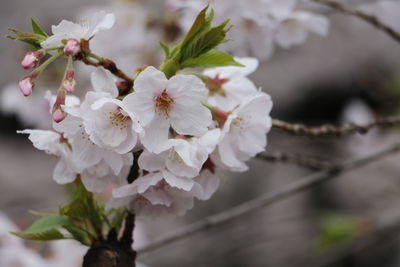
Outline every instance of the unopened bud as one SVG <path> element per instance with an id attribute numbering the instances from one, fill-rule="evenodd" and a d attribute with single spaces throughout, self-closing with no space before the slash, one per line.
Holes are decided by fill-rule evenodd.
<path id="1" fill-rule="evenodd" d="M 72 70 L 68 70 L 66 74 L 64 79 L 62 83 L 63 88 L 69 93 L 73 93 L 75 88 L 76 82 L 75 78 L 74 77 L 74 71 Z"/>
<path id="2" fill-rule="evenodd" d="M 44 55 L 44 51 L 42 50 L 37 50 L 39 51 L 31 52 L 27 52 L 24 58 L 21 63 L 21 66 L 25 69 L 30 69 L 36 67 L 39 61 Z"/>
<path id="3" fill-rule="evenodd" d="M 57 109 L 53 111 L 52 116 L 53 120 L 57 123 L 58 123 L 64 120 L 67 115 L 68 114 L 64 111 L 63 111 L 61 107 L 57 108 Z"/>
<path id="4" fill-rule="evenodd" d="M 62 105 L 66 104 L 65 103 L 65 92 L 62 88 L 61 90 L 59 89 L 56 100 L 53 106 L 52 111 L 52 117 L 55 122 L 58 123 L 65 119 L 65 118 L 67 115 L 67 113 L 62 109 Z"/>
<path id="5" fill-rule="evenodd" d="M 73 56 L 80 52 L 80 44 L 78 40 L 74 39 L 68 39 L 64 47 L 64 53 L 67 55 Z"/>
<path id="6" fill-rule="evenodd" d="M 29 76 L 27 76 L 25 77 L 19 81 L 19 85 L 20 89 L 25 97 L 31 95 L 34 86 L 34 82 L 33 79 Z"/>

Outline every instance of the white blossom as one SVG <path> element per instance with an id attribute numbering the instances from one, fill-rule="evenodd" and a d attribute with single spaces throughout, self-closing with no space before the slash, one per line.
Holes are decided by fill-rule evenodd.
<path id="1" fill-rule="evenodd" d="M 261 92 L 256 95 L 251 96 L 243 101 L 238 108 L 234 109 L 232 112 L 227 118 L 223 126 L 221 136 L 216 153 L 214 153 L 213 160 L 223 166 L 235 171 L 244 171 L 248 169 L 244 162 L 255 156 L 258 153 L 264 150 L 266 145 L 266 135 L 269 131 L 271 127 L 271 119 L 269 115 L 272 106 L 272 102 L 269 95 Z"/>
<path id="2" fill-rule="evenodd" d="M 109 204 L 112 207 L 118 205 L 126 205 L 139 216 L 158 216 L 179 215 L 183 215 L 185 212 L 193 207 L 193 194 L 190 192 L 176 188 L 171 186 L 165 181 L 161 172 L 152 172 L 139 178 L 132 183 L 113 190 L 113 198 Z"/>
<path id="3" fill-rule="evenodd" d="M 108 1 L 108 3 L 100 8 L 112 12 L 117 17 L 112 31 L 107 31 L 99 32 L 96 36 L 90 43 L 90 48 L 98 54 L 111 59 L 118 63 L 118 67 L 129 74 L 138 68 L 149 65 L 160 65 L 164 56 L 159 46 L 159 42 L 163 37 L 163 33 L 160 27 L 152 26 L 148 23 L 158 14 L 153 14 L 155 10 L 147 7 L 140 2 L 136 1 Z M 98 10 L 100 6 L 96 5 L 80 11 L 80 16 L 87 16 Z M 87 68 L 82 68 L 83 72 Z"/>
<path id="4" fill-rule="evenodd" d="M 91 141 L 102 148 L 113 150 L 120 154 L 124 154 L 130 151 L 136 146 L 138 138 L 138 133 L 142 130 L 137 120 L 135 115 L 128 111 L 123 102 L 114 98 L 119 94 L 113 79 L 110 74 L 104 71 L 97 71 L 92 74 L 92 83 L 95 91 L 89 91 L 86 95 L 85 99 L 79 107 L 66 107 L 65 111 L 70 114 L 82 118 L 84 131 L 88 134 Z"/>
<path id="5" fill-rule="evenodd" d="M 284 14 L 278 18 L 279 24 L 276 31 L 276 41 L 281 47 L 286 48 L 290 48 L 297 45 L 303 44 L 306 40 L 309 32 L 317 34 L 321 36 L 325 36 L 328 34 L 329 26 L 329 22 L 327 18 L 321 15 L 317 15 L 309 12 L 301 11 L 291 11 L 290 13 Z"/>
<path id="6" fill-rule="evenodd" d="M 144 130 L 141 136 L 142 143 L 149 151 L 158 153 L 166 149 L 169 136 L 170 127 L 179 134 L 185 135 L 200 136 L 206 133 L 209 125 L 211 124 L 211 112 L 200 103 L 206 99 L 207 90 L 204 84 L 197 77 L 190 75 L 177 75 L 168 80 L 162 72 L 153 67 L 149 67 L 140 73 L 135 81 L 135 92 L 130 94 L 124 98 L 123 102 L 127 110 L 136 115 Z"/>
<path id="7" fill-rule="evenodd" d="M 102 11 L 96 13 L 90 18 L 82 19 L 80 23 L 76 23 L 69 21 L 65 20 L 61 21 L 58 25 L 52 27 L 52 31 L 53 35 L 49 36 L 46 40 L 41 43 L 42 48 L 49 49 L 63 46 L 63 40 L 74 39 L 80 41 L 81 39 L 88 40 L 101 30 L 105 30 L 109 29 L 114 25 L 115 19 L 114 14 L 108 13 L 108 14 Z"/>
<path id="8" fill-rule="evenodd" d="M 209 90 L 209 95 L 207 99 L 207 103 L 222 110 L 227 111 L 231 110 L 242 102 L 244 98 L 257 93 L 258 91 L 254 84 L 247 76 L 254 72 L 258 66 L 258 60 L 254 58 L 234 58 L 238 62 L 245 66 L 243 67 L 239 67 L 233 66 L 212 68 L 204 71 L 203 74 L 211 79 L 206 84 Z"/>

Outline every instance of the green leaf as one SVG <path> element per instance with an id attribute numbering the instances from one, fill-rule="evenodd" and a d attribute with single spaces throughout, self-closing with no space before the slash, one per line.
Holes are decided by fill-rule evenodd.
<path id="1" fill-rule="evenodd" d="M 331 215 L 324 218 L 321 225 L 321 232 L 319 236 L 316 241 L 317 248 L 322 249 L 330 248 L 336 246 L 341 245 L 351 240 L 355 237 L 360 233 L 360 226 L 362 226 L 362 222 L 358 218 L 343 216 L 335 215 Z"/>
<path id="2" fill-rule="evenodd" d="M 181 43 L 184 47 L 190 40 L 204 29 L 205 26 L 206 28 L 208 21 L 207 23 L 206 13 L 209 7 L 208 5 L 202 10 L 201 10 L 190 29 Z"/>
<path id="3" fill-rule="evenodd" d="M 47 38 L 48 36 L 47 34 L 36 21 L 32 18 L 31 19 L 32 29 L 35 34 L 38 34 L 43 36 Z"/>
<path id="4" fill-rule="evenodd" d="M 196 36 L 190 43 L 185 46 L 182 46 L 181 50 L 180 62 L 183 62 L 188 59 L 195 58 L 207 52 L 216 47 L 221 43 L 225 41 L 226 34 L 230 29 L 232 27 L 227 27 L 229 20 L 226 21 L 219 25 L 203 32 Z"/>
<path id="5" fill-rule="evenodd" d="M 73 222 L 69 218 L 65 216 L 52 215 L 50 216 L 44 217 L 40 219 L 35 222 L 26 230 L 22 232 L 13 232 L 13 234 L 24 239 L 31 240 L 42 241 L 46 241 L 62 239 L 66 237 L 58 230 L 61 228 L 73 226 Z"/>
<path id="6" fill-rule="evenodd" d="M 63 227 L 72 235 L 74 239 L 78 241 L 82 244 L 87 246 L 91 246 L 92 243 L 91 240 L 89 233 L 84 230 L 76 225 L 69 225 Z"/>
<path id="7" fill-rule="evenodd" d="M 166 42 L 160 41 L 160 45 L 163 49 L 165 53 L 166 58 L 169 58 L 170 54 L 170 50 L 169 46 L 165 43 Z"/>
<path id="8" fill-rule="evenodd" d="M 92 225 L 99 232 L 102 228 L 102 221 L 100 213 L 100 208 L 96 204 L 92 193 L 86 190 L 86 189 L 80 180 L 81 179 L 77 179 L 77 187 L 73 199 L 69 204 L 65 206 L 60 209 L 60 214 L 76 219 L 81 220 L 89 220 Z"/>
<path id="9" fill-rule="evenodd" d="M 15 40 L 21 41 L 29 44 L 32 45 L 37 48 L 41 48 L 40 43 L 46 40 L 46 37 L 43 36 L 39 34 L 33 33 L 28 33 L 22 32 L 16 29 L 11 28 L 7 29 L 15 34 L 15 36 L 7 35 L 9 36 L 5 36 L 10 39 Z"/>
<path id="10" fill-rule="evenodd" d="M 196 58 L 189 59 L 183 62 L 182 65 L 183 68 L 206 68 L 224 66 L 236 66 L 243 67 L 245 66 L 241 64 L 236 61 L 235 61 L 233 57 L 227 53 L 219 50 L 214 49 Z"/>

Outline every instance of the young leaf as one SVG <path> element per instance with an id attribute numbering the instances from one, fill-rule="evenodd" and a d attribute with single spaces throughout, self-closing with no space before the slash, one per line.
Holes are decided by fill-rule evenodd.
<path id="1" fill-rule="evenodd" d="M 15 34 L 15 36 L 8 35 L 7 38 L 24 42 L 29 44 L 32 45 L 37 48 L 41 48 L 40 43 L 47 39 L 43 36 L 39 34 L 33 33 L 25 33 L 20 31 L 16 29 L 9 28 L 8 30 L 9 30 Z"/>
<path id="2" fill-rule="evenodd" d="M 41 35 L 45 37 L 48 37 L 47 33 L 43 30 L 39 24 L 32 18 L 31 19 L 32 29 L 35 34 L 37 34 Z"/>
<path id="3" fill-rule="evenodd" d="M 185 36 L 184 40 L 181 42 L 182 46 L 185 46 L 189 41 L 190 43 L 191 39 L 203 30 L 205 26 L 207 26 L 206 22 L 207 18 L 206 17 L 206 13 L 208 9 L 209 6 L 207 5 L 198 15 L 195 20 L 193 24 L 188 32 Z"/>
<path id="4" fill-rule="evenodd" d="M 80 180 L 81 179 L 77 179 L 77 188 L 73 200 L 67 205 L 61 208 L 60 214 L 76 219 L 83 220 L 89 220 L 92 224 L 97 230 L 101 231 L 102 225 L 102 221 L 101 217 L 99 213 L 100 211 L 96 204 L 92 193 L 86 190 L 86 189 Z"/>
<path id="5" fill-rule="evenodd" d="M 235 66 L 244 67 L 243 65 L 234 60 L 234 58 L 230 55 L 229 54 L 219 50 L 214 49 L 196 58 L 189 59 L 183 62 L 182 65 L 183 68 L 207 68 L 223 66 Z"/>
<path id="6" fill-rule="evenodd" d="M 229 22 L 229 19 L 221 24 L 206 31 L 200 34 L 194 38 L 192 42 L 182 48 L 180 60 L 182 62 L 188 59 L 195 58 L 207 52 L 216 47 L 221 43 L 225 41 L 226 34 L 230 29 L 230 27 L 226 28 Z"/>
<path id="7" fill-rule="evenodd" d="M 74 239 L 78 241 L 82 244 L 87 246 L 91 246 L 92 242 L 91 243 L 91 239 L 88 233 L 79 227 L 75 225 L 69 225 L 63 227 L 72 235 Z"/>
<path id="8" fill-rule="evenodd" d="M 166 42 L 160 41 L 160 45 L 163 49 L 165 53 L 166 58 L 169 58 L 170 54 L 170 50 L 169 46 L 165 43 Z"/>
<path id="9" fill-rule="evenodd" d="M 26 230 L 22 232 L 13 232 L 13 234 L 24 239 L 31 240 L 41 241 L 45 241 L 56 240 L 65 238 L 63 234 L 58 230 L 65 227 L 69 227 L 74 225 L 72 221 L 68 217 L 64 216 L 52 215 L 50 216 L 44 217 L 40 219 L 35 222 Z"/>

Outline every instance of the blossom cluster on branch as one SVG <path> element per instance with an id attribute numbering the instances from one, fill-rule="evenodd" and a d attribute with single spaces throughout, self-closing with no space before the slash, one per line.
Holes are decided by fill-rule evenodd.
<path id="1" fill-rule="evenodd" d="M 111 28 L 115 21 L 114 15 L 103 12 L 97 13 L 89 20 L 79 24 L 64 20 L 58 25 L 52 27 L 52 35 L 47 36 L 35 22 L 39 50 L 27 53 L 21 64 L 24 69 L 35 68 L 31 74 L 20 80 L 20 89 L 26 97 L 32 93 L 36 78 L 57 57 L 67 59 L 65 74 L 56 96 L 48 97 L 52 106 L 53 130 L 24 130 L 19 133 L 27 134 L 36 148 L 58 157 L 59 161 L 54 169 L 53 178 L 58 184 L 72 183 L 79 176 L 88 191 L 102 193 L 110 187 L 115 187 L 109 207 L 127 206 L 137 215 L 183 214 L 192 207 L 194 199 L 207 200 L 217 190 L 220 181 L 216 173 L 217 167 L 240 172 L 247 170 L 246 161 L 265 149 L 266 135 L 271 127 L 270 113 L 272 102 L 269 95 L 260 91 L 247 76 L 257 69 L 258 61 L 254 58 L 235 58 L 214 48 L 225 39 L 225 35 L 228 30 L 226 22 L 212 28 L 213 13 L 206 15 L 207 7 L 200 14 L 182 42 L 170 50 L 163 45 L 167 57 L 160 69 L 150 66 L 137 70 L 134 80 L 116 69 L 116 64 L 111 61 L 92 54 L 88 44 L 98 31 Z M 103 67 L 91 73 L 92 89 L 88 91 L 82 101 L 73 95 L 76 86 L 73 64 L 74 60 L 81 60 L 90 65 Z M 140 169 L 139 177 L 131 184 L 126 184 L 126 178 L 135 159 Z M 207 67 L 203 72 L 180 72 L 187 67 Z M 133 86 L 127 90 L 121 90 L 120 82 L 132 82 Z M 50 58 L 41 63 L 46 54 L 50 54 Z"/>
<path id="2" fill-rule="evenodd" d="M 32 71 L 18 82 L 20 91 L 42 107 L 46 107 L 45 115 L 53 119 L 49 130 L 27 129 L 18 132 L 27 135 L 35 147 L 59 158 L 52 176 L 58 184 L 75 184 L 74 197 L 70 203 L 62 207 L 57 215 L 43 216 L 25 231 L 13 233 L 25 239 L 38 240 L 51 240 L 72 238 L 91 248 L 85 256 L 86 261 L 96 259 L 97 249 L 112 244 L 111 252 L 131 261 L 135 260 L 136 254 L 131 247 L 135 216 L 159 216 L 182 215 L 192 208 L 195 199 L 208 201 L 220 186 L 219 169 L 242 173 L 248 169 L 246 162 L 264 150 L 267 144 L 267 134 L 273 126 L 289 132 L 312 135 L 365 131 L 375 125 L 392 125 L 398 122 L 398 117 L 378 121 L 365 126 L 333 127 L 312 128 L 271 119 L 272 100 L 269 95 L 256 86 L 248 77 L 258 69 L 258 59 L 244 56 L 253 55 L 262 60 L 269 59 L 276 45 L 286 48 L 305 43 L 309 32 L 324 36 L 328 33 L 329 21 L 322 15 L 308 11 L 302 4 L 309 2 L 297 0 L 254 0 L 250 5 L 244 1 L 213 1 L 167 0 L 168 11 L 184 14 L 181 18 L 174 17 L 160 28 L 158 19 L 149 20 L 139 9 L 136 22 L 140 25 L 132 36 L 122 32 L 133 25 L 117 25 L 117 35 L 107 34 L 117 21 L 114 13 L 98 12 L 78 23 L 65 20 L 52 27 L 52 35 L 47 34 L 36 21 L 32 19 L 32 33 L 11 29 L 14 35 L 9 37 L 35 46 L 35 51 L 27 52 L 21 63 L 23 69 Z M 36 81 L 51 63 L 61 58 L 65 64 L 65 70 L 56 93 L 47 90 L 43 100 L 35 91 Z M 362 18 L 393 36 L 397 36 L 396 32 L 378 21 L 375 17 L 329 2 L 329 5 Z M 80 67 L 76 68 L 76 60 L 96 68 L 90 75 L 91 85 L 89 90 L 83 90 L 76 80 L 76 72 L 86 72 Z M 18 108 L 14 102 L 5 101 L 8 110 L 18 112 L 25 119 L 44 126 L 41 113 L 34 116 L 30 110 Z M 139 64 L 134 73 L 125 73 L 133 53 L 136 60 L 144 49 L 149 56 L 145 64 L 132 62 L 133 67 Z M 110 45 L 117 47 L 123 67 L 117 62 L 93 52 L 98 49 L 106 54 Z M 160 43 L 159 51 L 154 52 L 154 41 L 160 33 L 166 35 Z M 147 64 L 156 61 L 163 50 L 166 58 L 160 64 Z M 108 200 L 106 206 L 94 196 L 99 193 Z M 125 10 L 118 10 L 126 18 L 132 15 Z M 15 86 L 10 85 L 6 94 L 14 96 L 11 91 Z M 143 37 L 139 43 L 131 36 Z M 99 34 L 100 42 L 92 46 Z M 225 51 L 242 56 L 235 57 Z M 216 10 L 208 8 L 211 3 Z"/>

